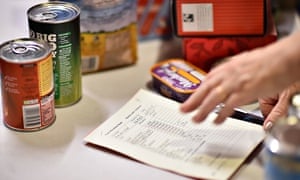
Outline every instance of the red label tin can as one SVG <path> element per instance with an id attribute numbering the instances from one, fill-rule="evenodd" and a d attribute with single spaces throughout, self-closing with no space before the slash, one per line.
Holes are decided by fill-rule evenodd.
<path id="1" fill-rule="evenodd" d="M 11 40 L 0 45 L 0 56 L 1 78 L 1 85 L 3 104 L 3 114 L 4 124 L 11 129 L 23 131 L 32 131 L 41 129 L 46 127 L 53 123 L 55 119 L 54 90 L 53 69 L 53 64 L 50 46 L 46 42 L 34 39 L 25 38 L 21 39 Z"/>

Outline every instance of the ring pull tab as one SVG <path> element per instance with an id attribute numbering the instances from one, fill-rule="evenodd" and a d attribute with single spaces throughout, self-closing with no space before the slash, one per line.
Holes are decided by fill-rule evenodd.
<path id="1" fill-rule="evenodd" d="M 17 54 L 26 54 L 24 53 L 28 52 L 28 48 L 22 45 L 14 44 L 10 45 L 13 46 L 11 48 L 14 53 Z"/>
<path id="2" fill-rule="evenodd" d="M 47 20 L 54 19 L 57 17 L 57 14 L 53 12 L 45 12 L 41 14 L 43 15 L 42 16 L 46 19 L 43 20 Z"/>
<path id="3" fill-rule="evenodd" d="M 35 18 L 41 21 L 46 21 L 55 19 L 58 15 L 54 12 L 43 12 L 41 13 L 36 15 Z"/>

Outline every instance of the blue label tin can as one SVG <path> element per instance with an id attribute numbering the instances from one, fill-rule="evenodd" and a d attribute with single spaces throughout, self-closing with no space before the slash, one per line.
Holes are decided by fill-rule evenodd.
<path id="1" fill-rule="evenodd" d="M 269 132 L 265 140 L 265 163 L 265 179 L 270 180 L 289 180 L 300 179 L 300 122 L 299 118 L 300 114 L 300 94 L 293 96 L 289 110 L 289 115 L 285 118 L 278 120 L 273 127 Z"/>

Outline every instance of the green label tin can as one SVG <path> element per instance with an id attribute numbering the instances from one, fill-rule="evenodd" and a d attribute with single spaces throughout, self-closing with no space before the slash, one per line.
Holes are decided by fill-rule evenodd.
<path id="1" fill-rule="evenodd" d="M 55 107 L 65 107 L 74 104 L 80 100 L 82 95 L 81 65 L 80 42 L 80 11 L 79 7 L 72 3 L 55 1 L 35 5 L 27 11 L 28 21 L 30 33 L 30 37 L 40 39 L 48 42 L 51 45 L 54 67 Z"/>

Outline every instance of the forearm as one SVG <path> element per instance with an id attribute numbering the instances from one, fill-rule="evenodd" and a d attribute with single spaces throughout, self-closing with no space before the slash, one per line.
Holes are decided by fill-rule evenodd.
<path id="1" fill-rule="evenodd" d="M 274 62 L 276 66 L 280 67 L 281 72 L 286 81 L 292 82 L 299 81 L 300 79 L 300 70 L 299 72 L 300 64 L 300 31 L 294 33 L 289 36 L 282 39 L 270 46 L 269 48 L 273 48 L 276 49 L 276 54 L 274 58 L 274 59 L 278 58 L 278 62 Z"/>

